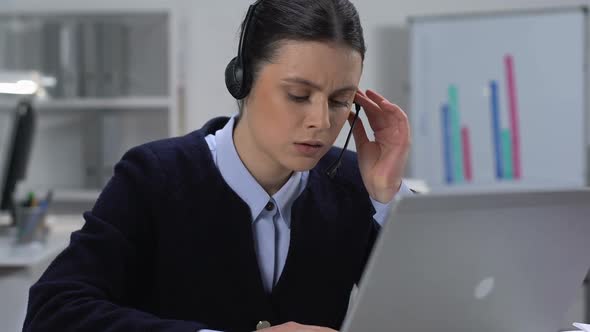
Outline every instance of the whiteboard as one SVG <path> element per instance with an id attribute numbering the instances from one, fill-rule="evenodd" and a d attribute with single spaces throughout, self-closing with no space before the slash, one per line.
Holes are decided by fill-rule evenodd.
<path id="1" fill-rule="evenodd" d="M 503 190 L 583 186 L 587 184 L 586 166 L 586 51 L 587 13 L 582 7 L 569 9 L 492 14 L 420 18 L 412 19 L 410 24 L 411 56 L 410 78 L 411 84 L 411 117 L 413 141 L 411 160 L 412 177 L 424 179 L 433 191 Z"/>

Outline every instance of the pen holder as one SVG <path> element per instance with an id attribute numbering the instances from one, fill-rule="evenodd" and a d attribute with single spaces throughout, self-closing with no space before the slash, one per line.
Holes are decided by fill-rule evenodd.
<path id="1" fill-rule="evenodd" d="M 16 237 L 16 244 L 25 244 L 33 242 L 45 242 L 48 232 L 48 228 L 46 222 L 46 210 L 40 206 L 28 207 L 16 206 L 15 211 Z"/>

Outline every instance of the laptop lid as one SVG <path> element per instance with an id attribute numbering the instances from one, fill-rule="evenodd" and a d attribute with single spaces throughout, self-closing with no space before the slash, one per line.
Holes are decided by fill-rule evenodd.
<path id="1" fill-rule="evenodd" d="M 564 190 L 547 192 L 495 193 L 410 196 L 403 197 L 394 204 L 388 222 L 382 230 L 363 275 L 358 294 L 344 323 L 342 331 L 390 331 L 411 332 L 434 331 L 479 331 L 556 332 L 563 322 L 564 315 L 581 286 L 590 265 L 590 190 Z"/>

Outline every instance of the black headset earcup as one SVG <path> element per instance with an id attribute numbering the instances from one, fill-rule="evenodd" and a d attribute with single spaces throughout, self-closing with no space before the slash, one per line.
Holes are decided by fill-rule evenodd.
<path id="1" fill-rule="evenodd" d="M 229 63 L 226 68 L 225 73 L 225 80 L 227 88 L 231 95 L 235 98 L 239 100 L 244 98 L 247 94 L 248 90 L 245 85 L 243 71 L 240 65 L 237 57 L 234 57 Z"/>

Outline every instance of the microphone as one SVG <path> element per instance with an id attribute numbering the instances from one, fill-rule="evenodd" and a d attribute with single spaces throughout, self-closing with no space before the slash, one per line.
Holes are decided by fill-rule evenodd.
<path id="1" fill-rule="evenodd" d="M 358 118 L 361 107 L 358 103 L 354 103 L 355 107 L 355 115 L 349 132 L 344 146 L 339 155 L 336 161 L 335 161 L 330 165 L 326 171 L 326 175 L 332 179 L 333 179 L 339 167 L 340 167 L 342 158 L 345 151 L 346 150 L 351 137 L 354 126 Z"/>

